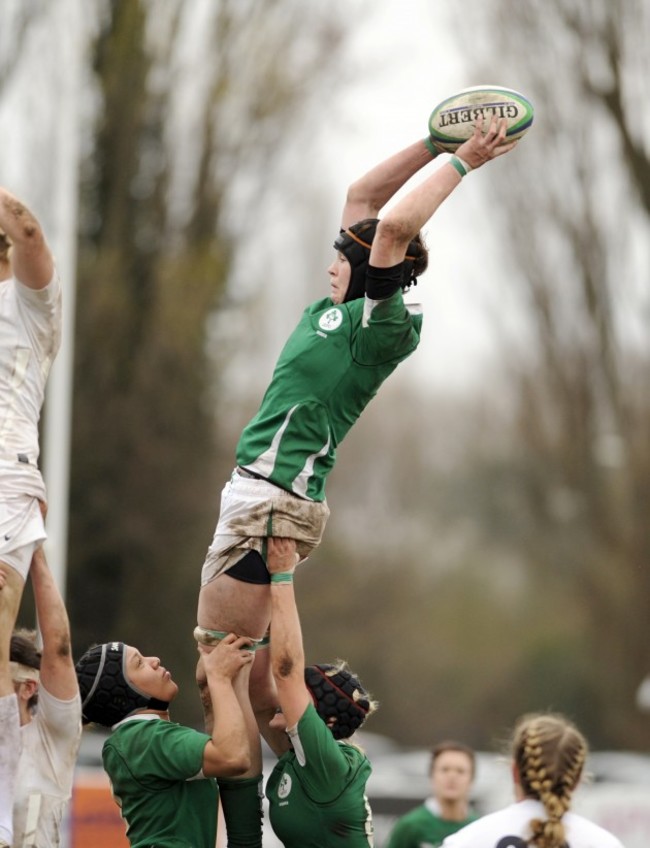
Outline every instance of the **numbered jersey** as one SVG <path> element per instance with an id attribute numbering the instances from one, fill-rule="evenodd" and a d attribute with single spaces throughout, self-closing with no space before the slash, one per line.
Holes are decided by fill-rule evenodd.
<path id="1" fill-rule="evenodd" d="M 294 748 L 280 758 L 267 783 L 266 794 L 270 804 L 270 820 L 275 833 L 286 848 L 368 848 L 374 844 L 371 812 L 365 790 L 372 768 L 365 754 L 350 744 L 336 741 L 311 703 L 306 709 L 297 726 L 290 734 Z"/>
<path id="2" fill-rule="evenodd" d="M 526 799 L 497 812 L 487 815 L 445 839 L 442 848 L 503 848 L 529 848 L 528 840 L 531 838 L 530 821 L 534 819 L 545 819 L 546 815 L 543 805 L 538 800 Z M 623 848 L 621 842 L 612 834 L 581 816 L 569 812 L 564 815 L 563 820 L 567 848 Z"/>

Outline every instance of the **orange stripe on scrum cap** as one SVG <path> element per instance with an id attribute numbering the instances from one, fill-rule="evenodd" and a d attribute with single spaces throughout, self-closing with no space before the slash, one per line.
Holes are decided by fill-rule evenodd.
<path id="1" fill-rule="evenodd" d="M 366 242 L 359 237 L 349 229 L 344 232 L 348 236 L 354 241 L 366 249 L 370 250 L 372 244 Z M 414 261 L 417 257 L 406 254 L 405 257 L 406 260 Z"/>

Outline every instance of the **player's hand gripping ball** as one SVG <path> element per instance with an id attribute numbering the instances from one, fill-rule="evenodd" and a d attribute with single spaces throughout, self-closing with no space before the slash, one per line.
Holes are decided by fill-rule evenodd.
<path id="1" fill-rule="evenodd" d="M 482 116 L 484 131 L 488 128 L 493 114 L 499 119 L 505 118 L 507 122 L 506 142 L 518 140 L 524 136 L 533 123 L 534 107 L 525 95 L 508 88 L 491 85 L 483 85 L 464 89 L 444 100 L 435 107 L 429 119 L 429 129 L 431 141 L 436 148 L 452 153 L 473 134 L 476 121 Z"/>

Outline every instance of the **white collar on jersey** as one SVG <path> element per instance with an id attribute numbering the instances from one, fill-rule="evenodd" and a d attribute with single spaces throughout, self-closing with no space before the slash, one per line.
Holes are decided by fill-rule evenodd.
<path id="1" fill-rule="evenodd" d="M 160 720 L 161 718 L 160 714 L 148 713 L 136 713 L 136 714 L 128 716 L 121 720 L 110 728 L 113 730 L 130 721 L 137 720 Z"/>

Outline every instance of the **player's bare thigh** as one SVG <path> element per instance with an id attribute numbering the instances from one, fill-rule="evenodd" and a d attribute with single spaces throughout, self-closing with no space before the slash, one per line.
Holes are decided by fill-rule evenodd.
<path id="1" fill-rule="evenodd" d="M 254 584 L 235 579 L 224 573 L 203 586 L 199 593 L 197 619 L 199 626 L 212 630 L 230 632 L 260 640 L 266 633 L 270 622 L 271 605 L 270 600 L 270 584 Z"/>

